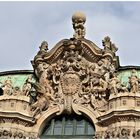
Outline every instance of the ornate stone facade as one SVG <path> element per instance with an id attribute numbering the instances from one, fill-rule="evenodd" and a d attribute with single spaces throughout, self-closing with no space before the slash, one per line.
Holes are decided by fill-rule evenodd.
<path id="1" fill-rule="evenodd" d="M 39 51 L 32 61 L 34 72 L 24 71 L 1 73 L 0 80 L 1 84 L 0 109 L 0 138 L 39 138 L 46 122 L 49 119 L 64 113 L 70 114 L 74 113 L 79 115 L 83 115 L 89 118 L 94 126 L 95 126 L 96 134 L 93 138 L 106 138 L 110 139 L 121 138 L 140 138 L 140 82 L 138 73 L 139 71 L 137 67 L 127 68 L 119 66 L 119 60 L 117 55 L 116 57 L 116 52 L 118 49 L 108 36 L 102 40 L 103 45 L 103 49 L 100 48 L 91 41 L 85 38 L 85 29 L 84 25 L 87 17 L 81 12 L 76 12 L 72 17 L 73 27 L 75 32 L 72 38 L 62 40 L 56 44 L 54 48 L 48 51 L 48 44 L 45 40 L 41 43 Z M 122 78 L 123 74 L 129 69 L 129 74 Z M 21 74 L 22 80 L 18 80 L 17 74 Z M 127 79 L 124 84 L 123 79 Z"/>

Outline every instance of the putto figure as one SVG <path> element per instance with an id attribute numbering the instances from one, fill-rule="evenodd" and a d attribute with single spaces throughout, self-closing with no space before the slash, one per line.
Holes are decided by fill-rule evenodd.
<path id="1" fill-rule="evenodd" d="M 84 38 L 85 34 L 85 29 L 84 24 L 86 20 L 86 16 L 81 12 L 76 12 L 72 17 L 73 27 L 75 31 L 74 38 L 78 39 L 79 38 Z"/>

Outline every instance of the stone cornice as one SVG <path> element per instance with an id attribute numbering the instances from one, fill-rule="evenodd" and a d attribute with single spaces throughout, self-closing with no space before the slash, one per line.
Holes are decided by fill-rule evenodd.
<path id="1" fill-rule="evenodd" d="M 8 112 L 2 112 L 1 110 L 0 115 L 0 120 L 3 119 L 12 119 L 16 120 L 17 124 L 19 120 L 21 123 L 22 121 L 22 123 L 27 125 L 28 126 L 33 126 L 31 125 L 35 124 L 35 120 L 33 120 L 31 116 L 26 116 L 18 112 L 10 112 L 6 111 Z"/>
<path id="2" fill-rule="evenodd" d="M 134 119 L 133 120 L 137 119 L 135 118 L 140 119 L 140 111 L 135 110 L 131 109 L 127 110 L 122 110 L 116 111 L 118 110 L 114 111 L 113 111 L 107 114 L 97 118 L 98 119 L 98 123 L 103 125 L 107 125 L 111 123 L 111 122 L 116 120 L 117 118 L 117 121 L 121 119 L 121 118 L 125 118 L 128 122 L 128 120 L 130 117 Z"/>
<path id="3" fill-rule="evenodd" d="M 11 71 L 6 71 L 0 72 L 0 76 L 2 76 L 11 74 L 15 75 L 13 74 L 34 74 L 34 71 L 32 70 L 13 70 Z"/>

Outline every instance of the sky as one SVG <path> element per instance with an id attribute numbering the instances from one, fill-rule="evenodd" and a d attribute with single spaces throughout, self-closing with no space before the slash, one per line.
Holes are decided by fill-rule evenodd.
<path id="1" fill-rule="evenodd" d="M 39 50 L 39 47 L 42 41 L 46 40 L 49 45 L 49 50 L 62 39 L 68 39 L 73 37 L 74 31 L 72 27 L 72 23 L 71 18 L 74 12 L 81 11 L 85 13 L 86 17 L 86 21 L 85 25 L 86 29 L 86 38 L 94 42 L 98 47 L 102 48 L 102 39 L 106 36 L 110 36 L 112 42 L 115 43 L 118 48 L 117 54 L 120 60 L 120 65 L 123 66 L 131 65 L 140 66 L 140 47 L 139 43 L 140 37 L 140 1 L 135 2 L 129 1 L 120 2 L 110 1 L 106 2 L 84 1 L 58 1 L 28 2 L 19 2 L 21 1 L 13 2 L 2 2 L 1 0 L 0 5 L 0 72 L 4 71 L 17 70 L 31 70 L 33 69 L 30 61 L 32 60 Z"/>

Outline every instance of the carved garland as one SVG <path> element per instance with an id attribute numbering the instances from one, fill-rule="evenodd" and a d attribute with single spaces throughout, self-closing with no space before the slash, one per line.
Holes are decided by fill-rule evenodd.
<path id="1" fill-rule="evenodd" d="M 51 107 L 55 106 L 59 106 L 60 110 L 59 115 L 64 111 L 71 114 L 74 110 L 78 114 L 78 110 L 76 109 L 74 104 L 81 105 L 91 110 L 97 110 L 103 113 L 106 109 L 105 105 L 107 104 L 108 96 L 109 98 L 108 87 L 109 86 L 108 82 L 111 76 L 115 69 L 112 63 L 111 57 L 101 57 L 101 54 L 96 54 L 97 59 L 92 60 L 92 62 L 88 61 L 84 55 L 85 51 L 85 47 L 83 47 L 83 41 L 76 39 L 71 39 L 63 42 L 63 49 L 61 53 L 59 51 L 59 57 L 52 62 L 54 63 L 48 63 L 45 57 L 48 52 L 44 53 L 45 52 L 41 53 L 42 50 L 38 53 L 33 62 L 35 70 L 36 75 L 38 78 L 38 80 L 34 86 L 36 90 L 37 94 L 37 101 L 31 105 L 31 109 L 35 111 L 33 117 L 34 117 L 44 111 Z M 45 48 L 43 46 L 39 48 Z M 95 55 L 94 53 L 91 55 Z"/>

